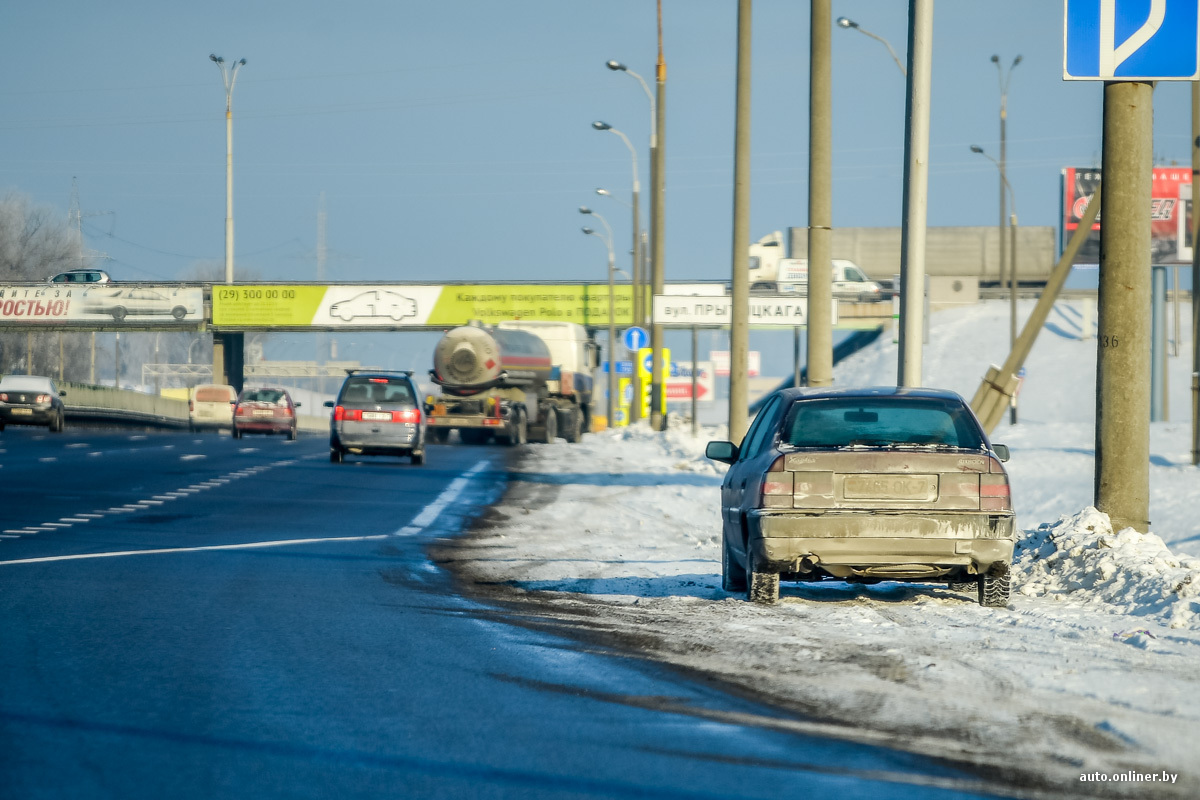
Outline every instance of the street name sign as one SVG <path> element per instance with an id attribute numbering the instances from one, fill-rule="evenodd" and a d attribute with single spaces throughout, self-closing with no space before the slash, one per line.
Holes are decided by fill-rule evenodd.
<path id="1" fill-rule="evenodd" d="M 1064 0 L 1064 80 L 1143 81 L 1174 80 L 1195 80 L 1200 77 L 1200 3 L 1195 0 Z"/>
<path id="2" fill-rule="evenodd" d="M 653 301 L 653 319 L 656 324 L 709 327 L 729 325 L 731 321 L 732 299 L 728 297 L 688 297 L 669 295 L 655 295 Z M 772 326 L 791 327 L 807 325 L 807 297 L 757 296 L 749 299 L 749 324 L 753 326 Z M 838 319 L 838 302 L 835 298 L 832 302 L 832 323 L 836 324 Z"/>

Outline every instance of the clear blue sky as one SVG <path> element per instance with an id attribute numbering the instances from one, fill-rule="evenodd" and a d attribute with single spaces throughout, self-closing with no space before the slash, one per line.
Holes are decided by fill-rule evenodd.
<path id="1" fill-rule="evenodd" d="M 326 192 L 330 280 L 604 279 L 602 243 L 581 233 L 580 203 L 606 214 L 620 243 L 629 241 L 629 212 L 615 200 L 592 193 L 601 186 L 628 200 L 631 180 L 629 155 L 617 137 L 590 128 L 600 118 L 625 131 L 641 151 L 643 183 L 648 184 L 649 103 L 633 78 L 606 70 L 604 61 L 618 58 L 652 82 L 655 56 L 654 0 L 562 0 L 320 3 L 299 1 L 234 4 L 139 2 L 8 3 L 0 14 L 0 190 L 15 189 L 67 212 L 72 177 L 77 175 L 83 213 L 114 212 L 85 218 L 86 244 L 109 255 L 113 276 L 126 279 L 175 278 L 198 260 L 223 261 L 224 188 L 224 91 L 209 52 L 247 60 L 234 93 L 236 262 L 271 279 L 313 279 L 318 195 Z M 987 3 L 944 0 L 936 5 L 929 223 L 933 225 L 993 225 L 997 220 L 997 177 L 992 164 L 967 150 L 975 142 L 998 154 L 998 84 L 991 54 L 1024 59 L 1011 78 L 1008 157 L 1022 225 L 1057 225 L 1059 168 L 1100 159 L 1101 85 L 1062 82 L 1062 3 L 1041 0 Z M 668 279 L 727 277 L 730 267 L 736 2 L 730 0 L 664 0 L 665 53 L 668 64 L 666 262 Z M 754 6 L 752 237 L 806 223 L 808 4 L 781 0 L 759 0 Z M 900 224 L 904 89 L 902 77 L 882 45 L 854 31 L 835 29 L 835 226 Z M 1161 162 L 1189 161 L 1189 93 L 1183 84 L 1160 84 L 1156 96 L 1156 151 Z M 851 17 L 905 52 L 907 4 L 894 0 L 835 1 L 834 15 Z"/>

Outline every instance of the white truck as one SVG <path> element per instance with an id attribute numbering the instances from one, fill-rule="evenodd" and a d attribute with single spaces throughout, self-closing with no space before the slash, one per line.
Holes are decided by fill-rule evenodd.
<path id="1" fill-rule="evenodd" d="M 558 435 L 573 443 L 591 427 L 592 371 L 598 364 L 598 348 L 581 325 L 562 321 L 504 321 L 492 327 L 474 323 L 447 331 L 435 348 L 431 380 L 442 388 L 442 396 L 428 406 L 427 425 L 433 439 L 443 443 L 454 429 L 464 443 L 482 444 L 492 438 L 514 445 L 530 441 L 552 442 Z"/>
<path id="2" fill-rule="evenodd" d="M 808 259 L 785 258 L 783 233 L 776 231 L 749 247 L 749 272 L 750 290 L 754 293 L 807 295 L 808 279 Z M 880 284 L 869 279 L 858 266 L 851 261 L 843 259 L 832 259 L 834 299 L 856 302 L 878 302 L 890 296 L 884 292 Z"/>

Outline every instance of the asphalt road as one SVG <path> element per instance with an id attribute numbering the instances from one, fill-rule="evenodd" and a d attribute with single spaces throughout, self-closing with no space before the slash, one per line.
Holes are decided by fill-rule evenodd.
<path id="1" fill-rule="evenodd" d="M 5 798 L 438 797 L 790 797 L 830 793 L 845 797 L 958 797 L 980 784 L 951 768 L 887 750 L 793 735 L 774 712 L 638 661 L 509 623 L 491 610 L 454 595 L 450 581 L 429 562 L 423 549 L 431 540 L 454 534 L 503 490 L 506 448 L 430 447 L 427 466 L 415 467 L 400 459 L 365 459 L 330 465 L 322 437 L 232 439 L 228 436 L 70 429 L 60 436 L 10 426 L 0 437 L 0 794 Z"/>

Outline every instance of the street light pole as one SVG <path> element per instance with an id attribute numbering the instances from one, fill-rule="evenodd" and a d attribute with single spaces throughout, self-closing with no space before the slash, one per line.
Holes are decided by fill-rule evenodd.
<path id="1" fill-rule="evenodd" d="M 971 152 L 983 155 L 995 164 L 1000 172 L 1002 190 L 1007 189 L 1010 204 L 1012 210 L 1009 220 L 1011 237 L 1009 259 L 1007 266 L 1008 270 L 1010 306 L 1010 349 L 1015 346 L 1017 333 L 1017 210 L 1015 199 L 1015 192 L 1008 181 L 1002 164 L 988 154 L 979 145 L 970 145 Z M 1010 424 L 1016 424 L 1018 415 L 1015 395 L 1010 409 Z M 1002 261 L 999 267 L 1001 288 L 1004 281 L 1005 262 Z M 1005 237 L 1005 231 L 1002 225 L 999 232 L 1001 243 L 1001 257 L 1003 258 L 1003 245 Z"/>
<path id="2" fill-rule="evenodd" d="M 1006 177 L 1006 132 L 1007 110 L 1007 94 L 1012 72 L 1022 59 L 1021 55 L 1016 55 L 1006 74 L 1001 65 L 999 55 L 992 55 L 991 60 L 997 67 L 1000 93 L 1000 154 L 998 163 L 1001 179 L 999 189 L 999 258 L 1001 275 L 1007 262 L 1005 256 L 1005 227 L 1007 220 L 1005 193 L 1008 184 Z M 1010 274 L 1010 281 L 1015 281 L 1015 275 Z"/>
<path id="3" fill-rule="evenodd" d="M 227 186 L 226 197 L 225 243 L 225 281 L 228 285 L 234 281 L 233 252 L 234 243 L 233 212 L 232 110 L 232 96 L 237 74 L 241 66 L 246 64 L 247 59 L 243 58 L 233 63 L 232 67 L 227 69 L 224 58 L 210 53 L 210 59 L 217 64 L 221 72 L 227 98 L 226 119 L 227 138 L 226 177 Z"/>
<path id="4" fill-rule="evenodd" d="M 612 242 L 611 229 L 603 217 L 582 206 L 579 212 L 596 216 L 605 226 L 608 233 L 607 238 L 588 226 L 581 229 L 584 234 L 597 236 L 606 244 L 608 251 L 608 273 L 609 293 L 608 334 L 609 340 L 607 405 L 606 410 L 607 418 L 606 425 L 610 428 L 614 427 L 615 399 L 617 388 L 616 374 L 617 364 L 615 356 L 615 321 L 614 317 L 615 295 L 615 256 Z"/>
<path id="5" fill-rule="evenodd" d="M 665 86 L 667 73 L 663 50 L 662 21 L 662 0 L 657 1 L 658 55 L 656 65 L 656 97 L 655 116 L 656 146 L 652 158 L 651 173 L 651 241 L 653 250 L 651 284 L 651 296 L 662 294 L 664 289 L 664 253 L 665 249 L 664 226 L 665 160 Z M 663 327 L 651 318 L 652 377 L 651 400 L 651 427 L 655 430 L 666 430 L 666 420 L 662 413 L 662 404 L 664 376 L 663 351 Z"/>
<path id="6" fill-rule="evenodd" d="M 839 17 L 836 22 L 838 26 L 844 29 L 853 29 L 873 39 L 882 43 L 887 49 L 903 76 L 907 77 L 907 70 L 897 55 L 891 44 L 884 38 L 863 28 L 857 23 L 845 17 Z"/>

